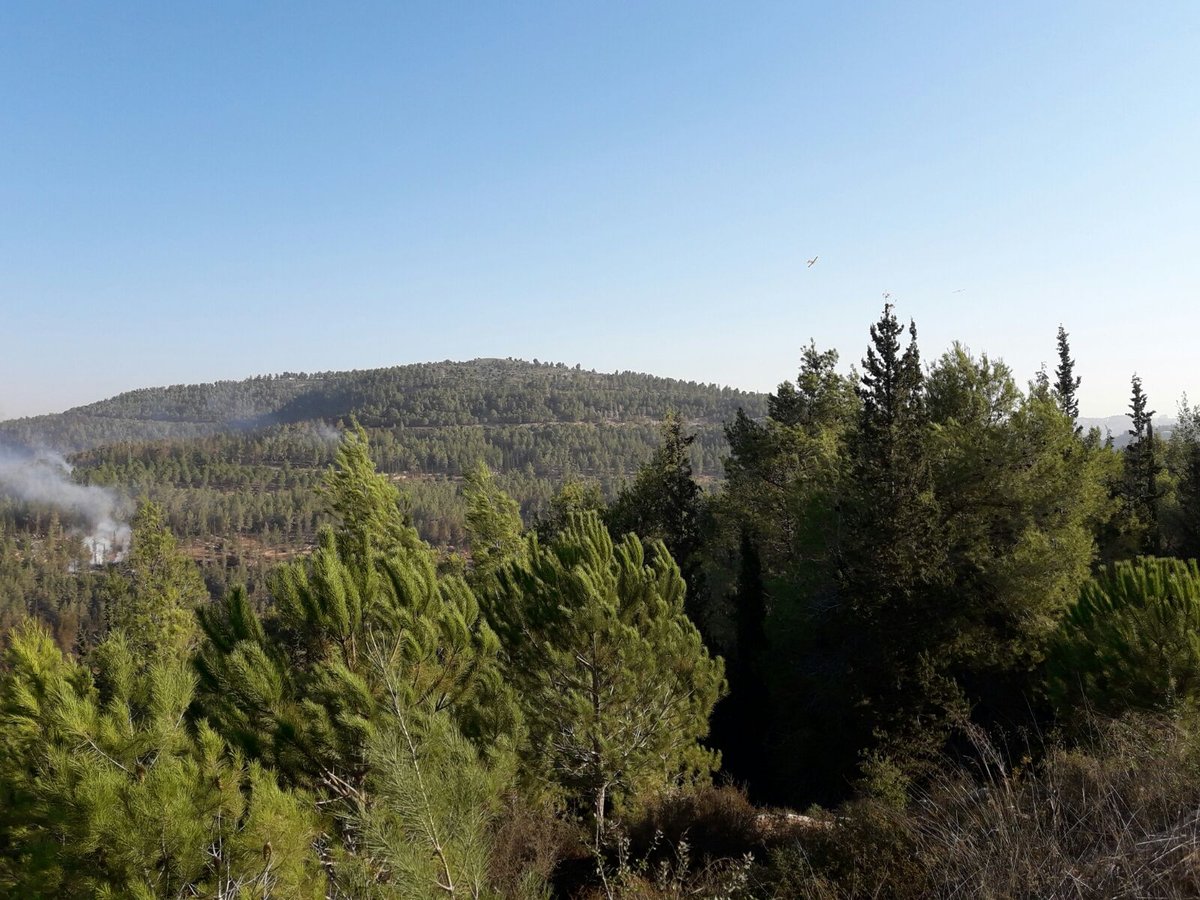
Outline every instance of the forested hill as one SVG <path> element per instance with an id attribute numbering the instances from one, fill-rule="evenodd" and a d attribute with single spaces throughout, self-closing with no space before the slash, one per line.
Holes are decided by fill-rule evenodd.
<path id="1" fill-rule="evenodd" d="M 355 419 L 370 432 L 372 459 L 379 470 L 402 485 L 407 507 L 423 537 L 441 547 L 462 545 L 466 510 L 461 494 L 462 475 L 484 462 L 518 503 L 528 523 L 542 519 L 565 482 L 578 482 L 610 499 L 651 455 L 660 442 L 660 423 L 669 411 L 677 411 L 696 440 L 688 447 L 697 479 L 708 487 L 721 477 L 728 447 L 723 428 L 743 408 L 755 419 L 766 415 L 764 395 L 635 373 L 601 373 L 549 363 L 483 359 L 320 374 L 287 373 L 238 381 L 141 389 L 62 413 L 0 423 L 0 460 L 6 448 L 54 449 L 68 458 L 76 485 L 102 488 L 117 509 L 147 498 L 163 508 L 167 525 L 201 566 L 213 594 L 220 597 L 228 583 L 257 583 L 256 572 L 311 546 L 326 513 L 318 488 L 337 448 L 336 429 Z M 7 490 L 0 482 L 0 540 L 15 535 L 51 558 L 58 521 L 86 533 L 95 523 L 58 503 L 37 501 L 29 489 Z M 28 578 L 11 580 L 6 591 L 0 564 L 0 630 L 7 609 L 64 606 L 62 598 L 32 596 Z M 78 613 L 61 626 L 64 641 L 72 641 L 76 623 L 97 619 L 89 599 L 64 604 Z M 78 552 L 77 536 L 65 548 Z"/>
<path id="2" fill-rule="evenodd" d="M 472 361 L 427 363 L 379 369 L 318 373 L 285 373 L 234 381 L 140 389 L 58 414 L 0 422 L 0 440 L 27 445 L 47 445 L 68 453 L 116 442 L 195 437 L 231 429 L 240 430 L 305 422 L 332 423 L 354 417 L 369 428 L 560 423 L 658 422 L 672 408 L 688 421 L 715 424 L 731 420 L 740 406 L 755 417 L 765 414 L 765 396 L 729 388 L 629 372 L 606 374 L 561 364 L 480 358 Z"/>

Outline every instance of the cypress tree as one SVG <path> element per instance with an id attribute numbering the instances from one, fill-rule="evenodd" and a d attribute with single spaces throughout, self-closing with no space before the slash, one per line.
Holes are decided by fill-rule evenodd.
<path id="1" fill-rule="evenodd" d="M 1152 554 L 1158 552 L 1159 544 L 1158 503 L 1159 499 L 1157 480 L 1160 470 L 1152 421 L 1154 410 L 1147 410 L 1147 401 L 1139 375 L 1132 376 L 1130 409 L 1131 425 L 1129 432 L 1131 440 L 1124 453 L 1124 495 L 1130 529 L 1140 536 L 1141 552 Z"/>
<path id="2" fill-rule="evenodd" d="M 743 531 L 740 543 L 740 565 L 733 613 L 737 639 L 727 664 L 729 692 L 717 705 L 713 712 L 710 744 L 721 751 L 723 772 L 760 794 L 768 775 L 766 754 L 767 736 L 772 718 L 772 706 L 768 687 L 761 670 L 768 647 L 766 631 L 766 600 L 759 555 L 748 534 Z"/>
<path id="3" fill-rule="evenodd" d="M 1057 335 L 1057 346 L 1059 362 L 1055 372 L 1056 378 L 1054 388 L 1055 396 L 1060 408 L 1070 418 L 1078 433 L 1080 429 L 1077 424 L 1079 409 L 1077 391 L 1081 383 L 1081 378 L 1074 375 L 1075 361 L 1071 358 L 1068 334 L 1060 323 Z"/>
<path id="4" fill-rule="evenodd" d="M 1180 519 L 1178 552 L 1182 557 L 1190 559 L 1200 559 L 1200 441 L 1193 439 L 1187 445 L 1186 465 L 1179 486 L 1179 513 Z"/>

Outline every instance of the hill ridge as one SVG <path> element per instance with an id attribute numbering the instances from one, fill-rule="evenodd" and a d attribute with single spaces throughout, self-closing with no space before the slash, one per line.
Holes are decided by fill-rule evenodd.
<path id="1" fill-rule="evenodd" d="M 472 360 L 413 363 L 379 368 L 267 374 L 242 379 L 138 388 L 59 413 L 0 422 L 0 440 L 74 451 L 119 441 L 198 437 L 229 429 L 242 430 L 305 422 L 333 423 L 354 417 L 367 427 L 510 425 L 573 422 L 608 423 L 659 420 L 672 408 L 691 421 L 715 424 L 731 420 L 739 407 L 756 416 L 765 414 L 765 395 L 736 388 L 629 371 L 609 373 L 558 363 L 481 356 Z"/>

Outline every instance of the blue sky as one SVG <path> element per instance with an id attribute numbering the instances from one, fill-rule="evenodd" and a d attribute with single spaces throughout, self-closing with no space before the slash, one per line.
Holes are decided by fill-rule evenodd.
<path id="1" fill-rule="evenodd" d="M 1200 332 L 1200 4 L 1178 3 L 288 3 L 124 4 L 13 2 L 0 7 L 0 417 L 55 411 L 139 386 L 481 356 L 533 357 L 767 389 L 790 376 L 809 337 L 858 361 L 886 293 L 917 323 L 926 360 L 957 339 L 1009 362 L 1023 381 L 1053 355 L 1058 322 L 1072 332 L 1085 416 L 1123 412 L 1135 369 L 1159 412 L 1171 413 L 1182 390 L 1200 398 L 1196 337 Z"/>

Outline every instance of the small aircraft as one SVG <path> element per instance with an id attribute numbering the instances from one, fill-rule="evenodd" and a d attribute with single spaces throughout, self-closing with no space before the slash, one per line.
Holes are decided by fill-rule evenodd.
<path id="1" fill-rule="evenodd" d="M 807 261 L 807 267 L 811 268 L 818 260 L 819 256 L 815 256 Z"/>

